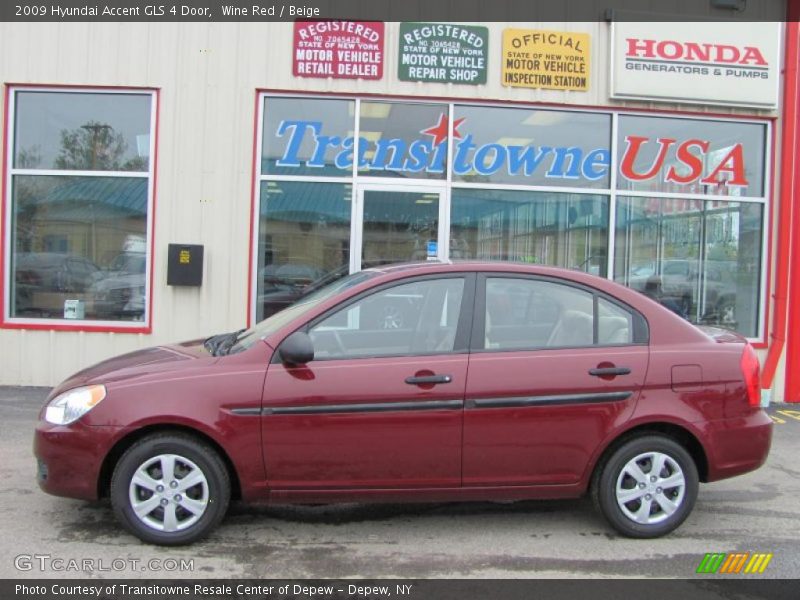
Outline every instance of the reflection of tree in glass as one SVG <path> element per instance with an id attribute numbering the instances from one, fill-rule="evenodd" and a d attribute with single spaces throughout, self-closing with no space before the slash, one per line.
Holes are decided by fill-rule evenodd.
<path id="1" fill-rule="evenodd" d="M 61 169 L 86 170 L 125 171 L 142 171 L 147 169 L 147 163 L 146 158 L 137 156 L 123 162 L 122 159 L 129 147 L 122 133 L 118 133 L 109 125 L 93 121 L 89 122 L 75 129 L 61 131 L 61 150 L 55 161 L 55 167 Z"/>
<path id="2" fill-rule="evenodd" d="M 18 150 L 14 167 L 21 169 L 31 169 L 39 167 L 42 159 L 41 146 L 35 145 L 28 148 L 22 148 Z"/>
<path id="3" fill-rule="evenodd" d="M 13 182 L 15 210 L 14 214 L 16 249 L 21 252 L 32 252 L 36 246 L 36 229 L 34 225 L 34 219 L 37 212 L 36 199 L 44 195 L 49 183 L 38 177 L 22 176 L 15 176 Z M 21 169 L 33 169 L 41 166 L 42 155 L 40 146 L 35 145 L 28 148 L 19 149 L 16 156 L 15 167 Z"/>

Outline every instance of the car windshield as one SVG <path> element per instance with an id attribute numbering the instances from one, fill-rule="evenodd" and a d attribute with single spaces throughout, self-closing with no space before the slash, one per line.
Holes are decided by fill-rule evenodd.
<path id="1" fill-rule="evenodd" d="M 237 341 L 231 348 L 229 355 L 248 349 L 258 341 L 267 337 L 295 319 L 312 310 L 321 303 L 338 293 L 361 283 L 377 275 L 378 272 L 362 271 L 336 281 L 304 297 L 294 304 L 278 312 L 241 333 L 238 337 Z"/>

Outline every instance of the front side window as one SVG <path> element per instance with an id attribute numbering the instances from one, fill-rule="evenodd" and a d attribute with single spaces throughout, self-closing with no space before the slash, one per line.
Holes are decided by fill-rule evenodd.
<path id="1" fill-rule="evenodd" d="M 361 299 L 329 316 L 311 328 L 309 333 L 314 344 L 315 359 L 336 359 L 360 357 L 399 356 L 445 353 L 454 351 L 464 285 L 463 277 L 433 280 L 423 280 L 399 285 L 379 291 Z"/>
<path id="2" fill-rule="evenodd" d="M 141 326 L 148 322 L 149 291 L 148 276 L 153 164 L 152 155 L 154 93 L 148 91 L 123 93 L 20 89 L 11 91 L 10 115 L 11 151 L 6 167 L 10 178 L 8 248 L 4 276 L 9 289 L 4 314 L 7 320 L 64 320 L 67 324 L 112 322 L 124 326 Z"/>

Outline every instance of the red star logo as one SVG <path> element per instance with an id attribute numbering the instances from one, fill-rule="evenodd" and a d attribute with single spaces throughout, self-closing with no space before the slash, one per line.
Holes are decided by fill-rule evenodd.
<path id="1" fill-rule="evenodd" d="M 438 123 L 434 126 L 420 131 L 421 134 L 425 135 L 429 135 L 433 137 L 433 145 L 437 146 L 447 139 L 449 121 L 446 115 L 443 113 L 440 115 Z M 453 121 L 453 137 L 459 139 L 463 138 L 458 131 L 458 128 L 465 118 L 461 118 Z"/>

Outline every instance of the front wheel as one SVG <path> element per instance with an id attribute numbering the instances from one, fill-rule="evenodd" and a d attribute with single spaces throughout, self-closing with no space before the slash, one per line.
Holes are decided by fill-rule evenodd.
<path id="1" fill-rule="evenodd" d="M 689 515 L 694 505 L 699 487 L 697 468 L 692 458 L 684 447 L 669 438 L 656 435 L 650 435 L 632 439 L 618 448 L 599 469 L 594 481 L 592 492 L 595 504 L 611 525 L 623 535 L 636 538 L 653 538 L 667 534 L 679 526 Z"/>
<path id="2" fill-rule="evenodd" d="M 227 470 L 219 455 L 214 449 L 190 436 L 179 434 L 158 434 L 141 439 L 126 451 L 117 464 L 112 477 L 110 496 L 116 517 L 132 533 L 145 542 L 163 545 L 179 545 L 192 543 L 206 536 L 224 517 L 230 499 L 230 482 Z"/>

